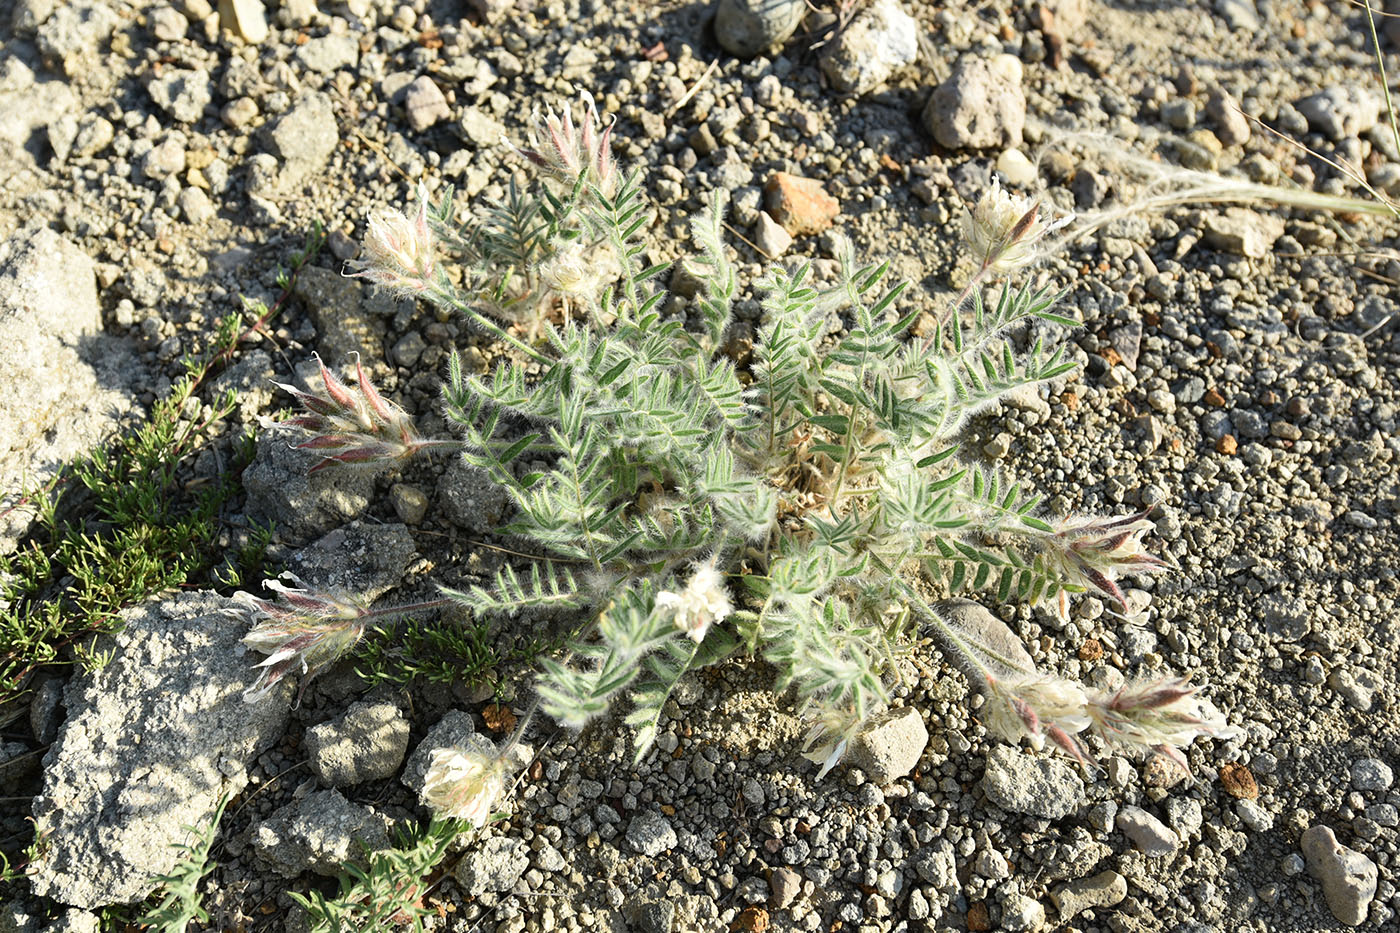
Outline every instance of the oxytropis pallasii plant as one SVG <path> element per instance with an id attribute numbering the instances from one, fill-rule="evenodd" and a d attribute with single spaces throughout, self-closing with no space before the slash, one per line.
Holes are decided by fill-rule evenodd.
<path id="1" fill-rule="evenodd" d="M 1035 203 L 993 187 L 969 212 L 965 233 L 977 260 L 973 281 L 939 319 L 915 337 L 884 265 L 863 265 L 846 246 L 835 285 L 816 285 L 809 264 L 771 265 L 756 286 L 763 313 L 746 369 L 721 354 L 739 284 L 725 250 L 719 203 L 692 221 L 699 289 L 689 321 L 663 314 L 662 267 L 642 265 L 649 216 L 639 173 L 621 174 L 610 152 L 610 134 L 586 94 L 577 121 L 569 109 L 537 118 L 525 159 L 538 169 L 529 185 L 512 181 L 506 201 L 459 220 L 451 195 L 373 217 L 355 276 L 452 310 L 507 345 L 508 357 L 485 376 L 469 375 L 454 355 L 441 396 L 458 438 L 427 438 L 359 372 L 352 387 L 323 367 L 320 392 L 292 391 L 307 412 L 294 420 L 329 465 L 385 466 L 425 452 L 449 450 L 487 473 L 508 492 L 516 511 L 503 531 L 535 556 L 504 566 L 494 578 L 425 604 L 372 610 L 348 597 L 282 589 L 280 602 L 249 598 L 259 620 L 247 642 L 268 655 L 260 688 L 299 668 L 304 680 L 348 650 L 373 616 L 426 611 L 449 599 L 480 615 L 570 614 L 581 622 L 565 654 L 542 659 L 536 691 L 539 708 L 565 726 L 580 727 L 622 702 L 639 758 L 652 744 L 667 696 L 685 673 L 741 649 L 766 659 L 779 671 L 777 690 L 793 687 L 813 725 L 808 752 L 829 770 L 862 723 L 886 705 L 892 664 L 918 632 L 932 635 L 971 672 L 986 698 L 979 717 L 1002 738 L 1054 744 L 1085 765 L 1097 745 L 1174 756 L 1197 737 L 1230 732 L 1221 714 L 1182 679 L 1135 682 L 1107 693 L 1028 669 L 940 611 L 935 599 L 966 590 L 1064 611 L 1075 594 L 1090 593 L 1121 603 L 1120 576 L 1164 569 L 1142 542 L 1154 525 L 1144 515 L 1056 518 L 1040 514 L 1037 498 L 998 472 L 961 458 L 956 439 L 967 418 L 1018 388 L 1059 377 L 1073 366 L 1039 344 L 1016 353 L 1007 330 L 1036 317 L 1068 326 L 1047 290 L 1004 281 L 1033 261 L 1056 225 Z M 499 760 L 467 749 L 435 759 L 429 797 L 439 811 L 481 825 L 505 783 Z M 463 273 L 454 279 L 443 263 L 455 253 Z"/>

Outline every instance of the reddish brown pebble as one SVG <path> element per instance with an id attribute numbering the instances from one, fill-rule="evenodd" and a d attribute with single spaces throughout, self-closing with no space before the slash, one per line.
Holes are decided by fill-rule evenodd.
<path id="1" fill-rule="evenodd" d="M 493 732 L 500 733 L 509 731 L 515 727 L 517 719 L 515 715 L 509 708 L 499 704 L 492 704 L 483 708 L 482 715 L 488 729 Z"/>
<path id="2" fill-rule="evenodd" d="M 792 236 L 820 233 L 830 227 L 840 212 L 839 202 L 825 191 L 819 181 L 781 172 L 774 174 L 765 187 L 767 208 L 770 215 Z"/>
<path id="3" fill-rule="evenodd" d="M 1230 434 L 1225 434 L 1216 442 L 1216 449 L 1219 453 L 1231 456 L 1236 455 L 1238 448 L 1238 444 L 1236 438 Z"/>
<path id="4" fill-rule="evenodd" d="M 1225 398 L 1216 390 L 1212 388 L 1206 391 L 1202 399 L 1207 406 L 1214 408 L 1220 408 L 1225 406 Z"/>
<path id="5" fill-rule="evenodd" d="M 1247 766 L 1238 762 L 1232 762 L 1224 765 L 1220 771 L 1220 781 L 1226 792 L 1233 797 L 1239 799 L 1256 799 L 1259 793 L 1256 780 Z"/>
<path id="6" fill-rule="evenodd" d="M 1121 364 L 1123 359 L 1116 349 L 1110 346 L 1102 348 L 1098 351 L 1098 355 L 1108 362 L 1110 366 Z"/>
<path id="7" fill-rule="evenodd" d="M 744 931 L 744 933 L 763 933 L 769 929 L 770 923 L 768 912 L 762 908 L 754 907 L 749 907 L 739 914 L 729 929 L 736 931 Z"/>
<path id="8" fill-rule="evenodd" d="M 1087 639 L 1080 647 L 1078 651 L 1078 656 L 1081 661 L 1091 662 L 1101 660 L 1104 655 L 1104 650 L 1102 644 L 1096 639 Z"/>
<path id="9" fill-rule="evenodd" d="M 1065 391 L 1061 397 L 1061 401 L 1069 411 L 1075 411 L 1079 403 L 1079 399 L 1078 395 L 1071 391 Z"/>
<path id="10" fill-rule="evenodd" d="M 985 902 L 980 901 L 970 904 L 967 913 L 967 929 L 973 933 L 984 933 L 991 929 L 989 910 Z"/>

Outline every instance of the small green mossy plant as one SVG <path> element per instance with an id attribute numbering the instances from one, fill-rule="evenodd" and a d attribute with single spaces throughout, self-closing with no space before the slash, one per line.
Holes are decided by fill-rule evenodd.
<path id="1" fill-rule="evenodd" d="M 453 354 L 443 389 L 443 409 L 458 438 L 422 438 L 404 411 L 380 395 L 360 369 L 352 386 L 322 366 L 319 391 L 291 390 L 306 410 L 295 421 L 327 465 L 383 467 L 431 450 L 452 450 L 507 491 L 516 514 L 500 531 L 527 553 L 477 584 L 442 593 L 480 618 L 565 615 L 582 621 L 563 655 L 543 658 L 536 691 L 539 708 L 565 726 L 581 727 L 625 701 L 639 759 L 653 745 L 667 698 L 684 675 L 742 648 L 771 662 L 815 724 L 808 742 L 824 773 L 841 757 L 863 722 L 887 705 L 893 662 L 922 630 L 975 670 L 987 725 L 1008 739 L 1050 740 L 1087 765 L 1082 733 L 1130 750 L 1155 749 L 1174 757 L 1197 736 L 1229 733 L 1221 715 L 1180 680 L 1138 681 L 1111 695 L 1027 669 L 936 608 L 937 597 L 966 591 L 1067 610 L 1069 598 L 1088 592 L 1122 603 L 1119 576 L 1165 568 L 1141 542 L 1154 525 L 1146 516 L 1042 517 L 1039 497 L 997 470 L 961 455 L 957 438 L 966 420 L 1012 392 L 1064 376 L 1073 366 L 1039 341 L 1019 352 L 1009 333 L 1033 321 L 1071 327 L 1048 290 L 1004 280 L 1036 259 L 1040 240 L 1066 221 L 1043 218 L 1039 204 L 993 187 L 969 214 L 966 235 L 979 266 L 963 294 L 918 337 L 886 264 L 864 264 L 843 244 L 834 282 L 818 285 L 811 264 L 773 265 L 756 285 L 762 310 L 750 359 L 742 368 L 722 352 L 741 288 L 723 242 L 722 208 L 717 201 L 691 223 L 700 254 L 690 267 L 701 286 L 684 319 L 659 283 L 666 266 L 644 262 L 650 219 L 639 173 L 619 174 L 591 101 L 585 97 L 581 121 L 551 113 L 537 123 L 526 158 L 542 170 L 530 185 L 512 184 L 508 203 L 459 220 L 450 191 L 435 204 L 422 192 L 412 214 L 376 213 L 355 275 L 454 312 L 505 345 L 506 357 L 485 375 L 470 374 Z M 323 651 L 310 618 L 280 644 L 261 625 L 248 637 L 284 673 Z M 441 601 L 350 612 L 365 616 L 435 609 Z M 454 245 L 467 268 L 454 278 L 439 255 Z M 351 621 L 325 621 L 328 642 Z"/>

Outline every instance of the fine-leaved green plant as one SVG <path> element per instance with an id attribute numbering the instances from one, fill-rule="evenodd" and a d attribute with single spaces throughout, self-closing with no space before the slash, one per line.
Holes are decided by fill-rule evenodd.
<path id="1" fill-rule="evenodd" d="M 355 275 L 451 310 L 505 344 L 509 355 L 485 375 L 469 373 L 455 354 L 448 365 L 442 405 L 457 438 L 427 439 L 359 373 L 353 388 L 323 368 L 323 390 L 296 393 L 309 412 L 297 420 L 328 464 L 386 464 L 429 450 L 451 449 L 506 490 L 516 511 L 501 531 L 530 556 L 443 596 L 485 618 L 565 614 L 585 621 L 564 654 L 542 659 L 536 694 L 545 714 L 576 728 L 625 703 L 638 757 L 648 752 L 669 694 L 683 675 L 743 647 L 772 663 L 814 721 L 815 758 L 830 768 L 866 719 L 886 705 L 892 664 L 916 631 L 927 631 L 980 675 L 987 724 L 1008 738 L 1050 739 L 1083 762 L 1085 730 L 1110 743 L 1177 752 L 1198 735 L 1225 732 L 1220 715 L 1181 681 L 1138 682 L 1111 696 L 1025 669 L 937 609 L 937 596 L 967 591 L 1066 610 L 1069 598 L 1088 591 L 1120 602 L 1119 575 L 1164 568 L 1141 544 L 1152 523 L 1143 515 L 1098 518 L 1045 516 L 1036 493 L 959 451 L 958 435 L 969 418 L 1014 391 L 1064 376 L 1073 365 L 1039 340 L 1022 352 L 1011 335 L 1030 321 L 1073 327 L 1048 289 L 1006 280 L 1034 257 L 1034 243 L 1064 222 L 1043 217 L 1040 205 L 993 187 L 968 215 L 967 236 L 979 266 L 964 292 L 920 337 L 909 334 L 918 314 L 900 307 L 906 284 L 889 282 L 889 264 L 865 264 L 843 243 L 834 281 L 819 282 L 811 264 L 771 265 L 756 286 L 762 310 L 750 361 L 742 368 L 723 352 L 741 287 L 725 246 L 719 200 L 694 219 L 696 296 L 688 318 L 671 312 L 659 265 L 646 263 L 650 216 L 640 172 L 620 175 L 607 152 L 608 135 L 587 100 L 581 122 L 549 115 L 525 155 L 543 169 L 530 185 L 512 183 L 506 204 L 460 220 L 450 194 L 435 204 L 422 192 L 414 215 L 377 214 Z M 259 646 L 293 670 L 296 657 L 325 657 L 324 646 L 303 631 L 295 644 Z M 444 244 L 457 246 L 467 266 L 459 288 L 441 262 Z M 502 312 L 528 300 L 530 315 Z"/>

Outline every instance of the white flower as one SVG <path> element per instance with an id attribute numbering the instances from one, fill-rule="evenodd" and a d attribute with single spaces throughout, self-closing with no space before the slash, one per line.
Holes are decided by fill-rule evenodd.
<path id="1" fill-rule="evenodd" d="M 425 804 L 443 817 L 465 821 L 475 828 L 484 826 L 492 814 L 494 805 L 504 791 L 504 764 L 497 756 L 457 748 L 441 748 L 433 752 L 425 778 L 421 797 Z"/>
<path id="2" fill-rule="evenodd" d="M 551 257 L 541 264 L 539 270 L 542 281 L 551 290 L 562 295 L 592 297 L 600 278 L 597 265 L 588 261 L 581 246 L 574 241 L 560 247 Z"/>
<path id="3" fill-rule="evenodd" d="M 711 625 L 722 620 L 734 610 L 722 574 L 717 571 L 712 560 L 698 566 L 684 590 L 680 592 L 663 591 L 655 598 L 658 609 L 672 610 L 674 624 L 696 643 L 702 642 Z"/>
<path id="4" fill-rule="evenodd" d="M 1037 241 L 1071 221 L 1072 214 L 1048 224 L 1043 221 L 1039 202 L 1005 192 L 995 179 L 992 185 L 966 216 L 964 224 L 965 236 L 983 267 L 1000 273 L 1009 272 L 1028 264 L 1035 258 L 1033 248 Z"/>
<path id="5" fill-rule="evenodd" d="M 1043 748 L 1046 733 L 1063 745 L 1060 735 L 1073 735 L 1090 726 L 1087 695 L 1079 685 L 1069 680 L 1035 674 L 1002 680 L 989 678 L 985 704 L 980 716 L 988 730 L 1011 742 L 1016 742 L 1028 736 L 1037 751 Z"/>
<path id="6" fill-rule="evenodd" d="M 363 246 L 364 258 L 349 263 L 356 270 L 351 277 L 360 277 L 382 286 L 407 292 L 422 292 L 433 286 L 435 240 L 427 216 L 428 205 L 426 192 L 420 189 L 418 209 L 412 217 L 391 209 L 380 209 L 371 214 Z"/>

